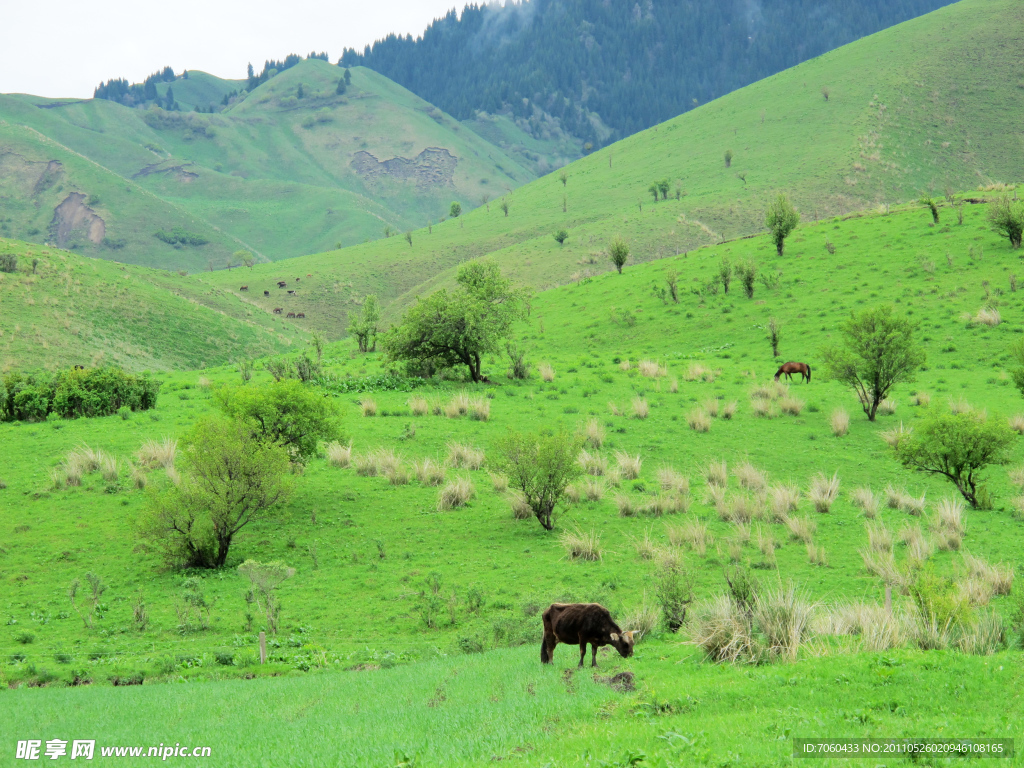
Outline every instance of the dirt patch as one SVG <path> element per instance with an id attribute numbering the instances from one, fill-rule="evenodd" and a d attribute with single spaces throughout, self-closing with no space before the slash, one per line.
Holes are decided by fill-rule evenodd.
<path id="1" fill-rule="evenodd" d="M 73 232 L 78 231 L 83 231 L 88 239 L 95 244 L 100 244 L 105 236 L 105 221 L 85 204 L 85 195 L 77 192 L 68 195 L 61 204 L 54 209 L 54 216 L 50 226 L 50 238 L 63 248 L 68 242 Z"/>
<path id="2" fill-rule="evenodd" d="M 359 175 L 369 181 L 388 179 L 400 181 L 410 181 L 423 188 L 442 186 L 453 187 L 453 176 L 459 160 L 446 149 L 432 147 L 424 150 L 414 158 L 395 157 L 381 162 L 371 153 L 364 151 L 356 152 L 351 163 L 352 169 Z"/>
<path id="3" fill-rule="evenodd" d="M 158 162 L 144 167 L 139 171 L 132 175 L 132 179 L 136 179 L 156 174 L 165 174 L 169 176 L 173 176 L 177 181 L 184 183 L 190 183 L 200 176 L 196 173 L 185 169 L 195 164 L 189 163 L 165 166 L 163 162 Z"/>
<path id="4" fill-rule="evenodd" d="M 606 676 L 594 675 L 595 682 L 606 685 L 619 692 L 631 692 L 635 690 L 635 678 L 633 673 L 629 671 L 624 671 L 612 676 Z"/>

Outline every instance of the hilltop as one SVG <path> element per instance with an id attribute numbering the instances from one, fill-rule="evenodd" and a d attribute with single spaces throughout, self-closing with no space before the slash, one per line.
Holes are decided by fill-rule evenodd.
<path id="1" fill-rule="evenodd" d="M 411 233 L 412 244 L 398 237 L 256 268 L 251 279 L 265 288 L 291 276 L 312 274 L 293 303 L 307 314 L 310 324 L 336 337 L 344 332 L 347 314 L 369 293 L 377 293 L 395 316 L 418 295 L 451 281 L 457 263 L 489 254 L 517 279 L 540 290 L 611 269 L 605 250 L 615 236 L 630 243 L 633 263 L 686 253 L 697 247 L 762 231 L 768 197 L 782 190 L 790 195 L 807 223 L 854 211 L 916 199 L 925 192 L 942 198 L 946 191 L 1024 178 L 1024 159 L 1019 151 L 1024 100 L 1015 54 L 1024 39 L 1024 8 L 1010 0 L 963 0 L 938 11 L 873 35 L 740 90 L 606 148 L 504 196 L 508 214 L 496 199 L 458 218 Z M 648 187 L 663 178 L 669 182 L 668 198 L 654 202 Z M 235 279 L 223 272 L 201 278 L 227 289 Z M 562 247 L 551 236 L 561 227 L 569 233 Z M 274 291 L 261 307 L 281 306 Z M 955 215 L 943 201 L 944 216 Z"/>
<path id="2" fill-rule="evenodd" d="M 214 113 L 131 108 L 105 99 L 67 101 L 25 96 L 0 96 L 0 194 L 5 202 L 1 234 L 73 249 L 83 254 L 161 268 L 197 270 L 224 268 L 235 251 L 248 250 L 260 261 L 271 261 L 375 239 L 422 226 L 444 215 L 453 199 L 470 208 L 487 195 L 498 196 L 535 177 L 533 172 L 473 131 L 378 74 L 362 68 L 352 69 L 345 94 L 336 93 L 344 71 L 318 59 L 303 61 L 247 92 L 235 81 L 223 81 L 201 72 L 154 86 L 160 95 L 172 88 L 179 107 L 228 100 L 230 104 Z"/>
<path id="3" fill-rule="evenodd" d="M 116 364 L 131 370 L 189 369 L 229 363 L 239 358 L 281 353 L 308 337 L 304 331 L 254 309 L 232 293 L 210 288 L 191 278 L 168 272 L 84 257 L 71 252 L 0 238 L 0 254 L 13 254 L 18 260 L 17 272 L 0 274 L 0 300 L 6 310 L 0 316 L 0 372 L 84 365 Z"/>

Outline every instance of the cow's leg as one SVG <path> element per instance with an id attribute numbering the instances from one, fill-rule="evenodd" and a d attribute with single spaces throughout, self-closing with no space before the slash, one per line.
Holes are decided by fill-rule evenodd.
<path id="1" fill-rule="evenodd" d="M 592 653 L 592 667 L 597 667 L 596 660 L 596 655 L 598 647 L 596 643 L 591 643 Z"/>
<path id="2" fill-rule="evenodd" d="M 583 668 L 586 653 L 586 649 L 587 643 L 581 640 L 580 645 L 580 655 L 579 668 Z"/>

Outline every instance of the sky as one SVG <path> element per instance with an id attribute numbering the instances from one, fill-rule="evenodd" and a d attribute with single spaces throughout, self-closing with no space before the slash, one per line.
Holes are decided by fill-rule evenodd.
<path id="1" fill-rule="evenodd" d="M 78 0 L 0 0 L 0 93 L 26 93 L 49 97 L 91 97 L 99 82 L 119 78 L 141 83 L 147 75 L 169 65 L 177 72 L 198 69 L 228 79 L 244 78 L 249 61 L 259 72 L 266 59 L 282 59 L 290 53 L 327 52 L 333 63 L 347 46 L 359 49 L 392 32 L 417 36 L 435 19 L 454 7 L 461 8 L 468 0 L 241 0 L 94 0 L 86 4 Z"/>

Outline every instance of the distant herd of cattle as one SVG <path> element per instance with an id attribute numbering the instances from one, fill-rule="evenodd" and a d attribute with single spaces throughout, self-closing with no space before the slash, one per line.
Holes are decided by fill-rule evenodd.
<path id="1" fill-rule="evenodd" d="M 289 312 L 284 316 L 288 318 L 303 319 L 307 316 L 302 312 Z M 277 281 L 277 287 L 280 289 L 286 289 L 287 281 Z M 280 315 L 284 313 L 284 308 L 274 308 L 272 313 Z M 243 285 L 238 289 L 243 292 L 249 291 L 249 285 Z M 287 290 L 287 295 L 295 295 L 296 290 Z M 264 290 L 264 297 L 270 297 L 270 290 Z M 300 278 L 296 277 L 294 282 L 299 282 Z M 307 274 L 307 278 L 312 277 L 312 274 Z"/>

